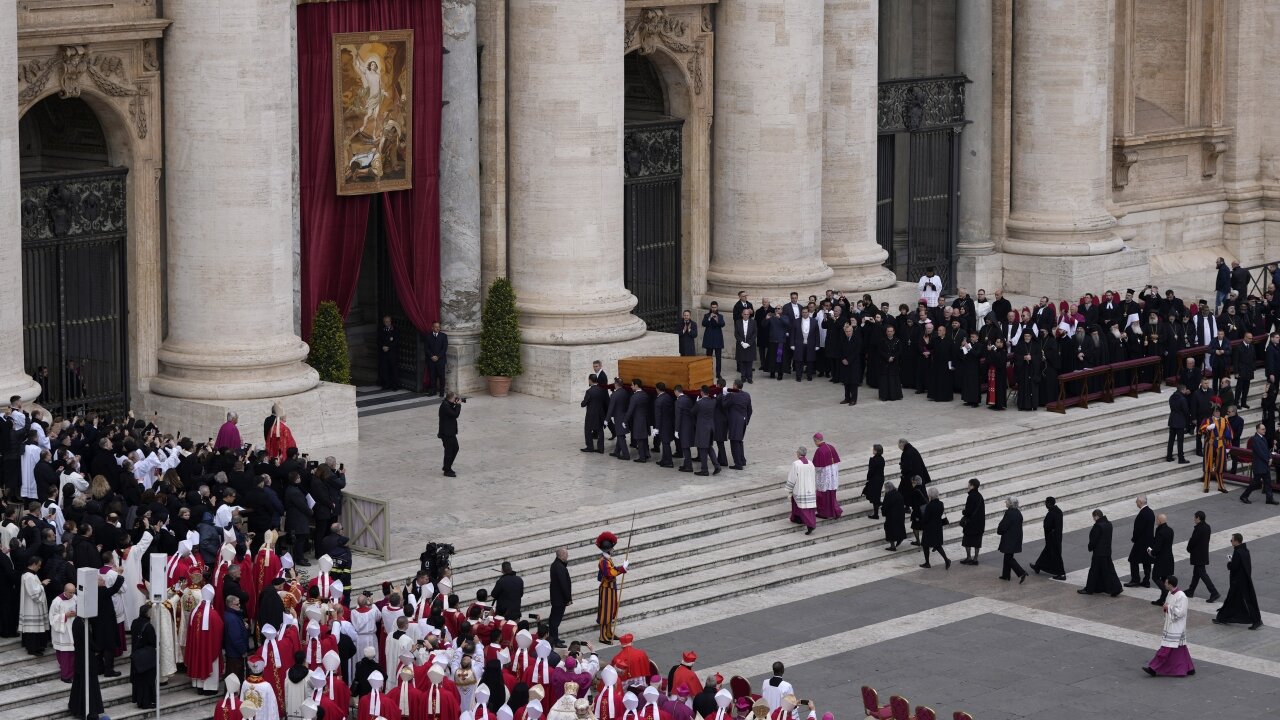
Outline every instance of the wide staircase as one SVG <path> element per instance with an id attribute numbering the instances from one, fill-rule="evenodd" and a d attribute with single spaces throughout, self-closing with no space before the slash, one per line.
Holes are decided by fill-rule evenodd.
<path id="1" fill-rule="evenodd" d="M 820 521 L 814 535 L 806 536 L 787 520 L 786 502 L 777 477 L 709 499 L 635 509 L 633 535 L 627 536 L 632 511 L 567 523 L 562 517 L 523 526 L 522 538 L 460 548 L 453 560 L 454 586 L 466 602 L 478 587 L 491 587 L 501 562 L 508 559 L 525 580 L 524 612 L 548 612 L 548 566 L 557 547 L 568 547 L 576 601 L 565 615 L 561 635 L 594 639 L 596 535 L 606 527 L 621 535 L 619 554 L 629 542 L 632 572 L 625 583 L 621 624 L 686 609 L 882 561 L 915 549 L 905 545 L 896 553 L 886 552 L 881 522 L 867 518 L 869 506 L 860 496 L 867 460 L 861 449 L 877 440 L 886 445 L 886 483 L 899 482 L 895 438 L 885 435 L 845 449 L 839 496 L 846 514 L 838 521 Z M 1033 428 L 994 438 L 983 424 L 1007 426 L 1021 418 L 1016 410 L 999 413 L 975 410 L 973 428 L 917 442 L 952 520 L 957 521 L 970 478 L 980 478 L 988 512 L 987 532 L 992 538 L 1007 497 L 1021 497 L 1026 525 L 1037 527 L 1044 514 L 1043 497 L 1052 494 L 1067 517 L 1089 512 L 1098 506 L 1199 481 L 1199 464 L 1181 465 L 1164 462 L 1168 390 L 1163 394 L 1128 398 L 1059 416 L 1037 412 Z M 37 720 L 63 716 L 68 687 L 58 680 L 53 658 L 31 659 L 15 643 L 0 649 L 0 716 Z M 161 691 L 164 718 L 209 717 L 213 700 L 196 696 L 182 674 Z M 383 580 L 401 581 L 417 570 L 416 558 L 372 564 L 358 557 L 355 589 L 374 588 Z M 109 716 L 116 720 L 154 715 L 137 709 L 128 701 L 127 657 L 116 663 L 127 675 L 102 684 Z M 948 544 L 958 544 L 959 530 L 954 524 L 947 530 Z M 1246 428 L 1257 412 L 1246 412 Z M 400 548 L 405 555 L 419 548 Z"/>

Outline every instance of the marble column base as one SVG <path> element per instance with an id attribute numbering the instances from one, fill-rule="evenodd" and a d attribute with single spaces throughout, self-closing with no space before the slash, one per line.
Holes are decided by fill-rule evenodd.
<path id="1" fill-rule="evenodd" d="M 976 296 L 977 289 L 986 289 L 989 297 L 995 289 L 1003 285 L 1003 262 L 1002 255 L 995 252 L 982 255 L 968 255 L 960 254 L 956 260 L 956 286 L 965 288 L 971 296 Z"/>
<path id="2" fill-rule="evenodd" d="M 601 360 L 604 371 L 612 378 L 617 374 L 617 359 L 638 356 L 678 356 L 678 337 L 673 333 L 646 332 L 642 337 L 631 340 L 606 344 L 565 346 L 559 345 L 523 344 L 522 351 L 524 374 L 513 381 L 512 391 L 574 404 L 579 403 L 587 387 L 586 379 L 591 372 L 593 360 Z"/>
<path id="3" fill-rule="evenodd" d="M 358 441 L 358 419 L 354 386 L 322 382 L 306 392 L 282 396 L 229 400 L 176 398 L 149 392 L 143 393 L 134 403 L 135 416 L 151 420 L 157 412 L 156 426 L 177 431 L 198 441 L 216 435 L 228 412 L 236 412 L 239 417 L 239 428 L 243 441 L 262 448 L 265 444 L 261 423 L 270 413 L 272 403 L 279 401 L 283 406 L 289 426 L 302 451 L 310 453 L 313 460 L 324 449 Z"/>
<path id="4" fill-rule="evenodd" d="M 446 387 L 463 395 L 475 394 L 484 390 L 487 386 L 486 379 L 477 373 L 476 364 L 479 354 L 479 333 L 454 330 L 449 333 L 449 346 L 447 353 Z"/>
<path id="5" fill-rule="evenodd" d="M 1099 296 L 1107 289 L 1122 291 L 1127 288 L 1141 287 L 1148 282 L 1150 274 L 1148 251 L 1140 249 L 1126 248 L 1120 252 L 1096 256 L 1058 256 L 1003 254 L 1004 291 L 1008 293 L 1036 296 L 1047 296 L 1055 302 L 1060 299 L 1074 300 L 1089 291 Z"/>
<path id="6" fill-rule="evenodd" d="M 319 381 L 318 373 L 304 362 L 308 353 L 307 345 L 294 336 L 280 343 L 249 348 L 186 347 L 167 342 L 157 353 L 161 373 L 150 381 L 150 391 L 170 397 L 221 400 L 248 400 L 301 393 L 314 388 Z"/>
<path id="7" fill-rule="evenodd" d="M 0 406 L 8 406 L 9 398 L 15 395 L 19 395 L 24 403 L 31 403 L 41 394 L 41 387 L 32 377 L 20 370 L 0 377 Z"/>
<path id="8" fill-rule="evenodd" d="M 897 281 L 896 277 L 892 271 L 880 264 L 870 265 L 845 265 L 830 263 L 833 274 L 826 287 L 842 291 L 846 294 L 871 292 L 892 287 Z"/>

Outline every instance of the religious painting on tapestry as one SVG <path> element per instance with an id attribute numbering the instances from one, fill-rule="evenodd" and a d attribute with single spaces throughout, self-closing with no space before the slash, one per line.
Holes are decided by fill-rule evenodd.
<path id="1" fill-rule="evenodd" d="M 355 195 L 408 189 L 412 187 L 412 73 L 413 30 L 337 34 L 333 36 L 333 82 L 337 195 Z"/>

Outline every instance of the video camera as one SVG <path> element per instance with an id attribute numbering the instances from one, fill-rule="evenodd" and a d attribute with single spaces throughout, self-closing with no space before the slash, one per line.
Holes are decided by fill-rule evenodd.
<path id="1" fill-rule="evenodd" d="M 424 552 L 420 556 L 421 571 L 426 573 L 433 584 L 438 582 L 444 570 L 449 567 L 450 558 L 456 551 L 452 544 L 431 542 L 426 544 Z"/>

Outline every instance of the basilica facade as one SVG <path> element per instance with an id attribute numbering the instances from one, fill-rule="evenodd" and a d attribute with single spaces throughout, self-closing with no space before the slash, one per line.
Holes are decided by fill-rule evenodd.
<path id="1" fill-rule="evenodd" d="M 481 385 L 474 368 L 483 291 L 496 277 L 510 277 L 517 293 L 526 369 L 515 390 L 565 400 L 575 399 L 592 360 L 673 352 L 672 326 L 681 309 L 789 293 L 878 292 L 935 268 L 948 286 L 1063 297 L 1136 285 L 1228 256 L 1249 264 L 1277 258 L 1280 234 L 1280 5 L 1263 0 L 440 0 L 439 241 L 437 282 L 430 303 L 451 338 L 448 386 L 470 392 Z M 299 220 L 299 160 L 298 17 L 307 0 L 19 0 L 0 9 L 0 62 L 11 81 L 1 86 L 0 201 L 0 337 L 0 392 L 33 400 L 42 390 L 61 408 L 122 407 L 211 427 L 230 409 L 254 419 L 282 401 L 299 435 L 330 445 L 355 438 L 355 389 L 321 382 L 306 364 L 305 221 Z M 346 317 L 354 357 L 378 318 L 410 303 L 380 265 L 375 216 Z M 409 354 L 408 384 L 418 380 Z"/>

